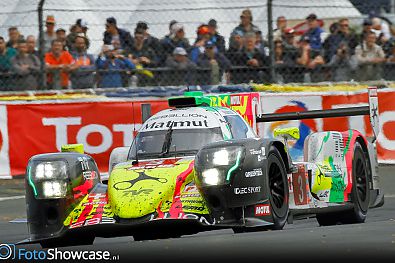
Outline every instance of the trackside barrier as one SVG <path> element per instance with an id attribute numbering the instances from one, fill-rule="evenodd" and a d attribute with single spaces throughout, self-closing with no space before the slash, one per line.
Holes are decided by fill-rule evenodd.
<path id="1" fill-rule="evenodd" d="M 24 174 L 26 165 L 30 157 L 35 154 L 59 151 L 62 144 L 71 143 L 83 143 L 86 152 L 94 157 L 101 171 L 106 172 L 110 153 L 113 148 L 130 145 L 136 132 L 141 126 L 141 103 L 149 103 L 153 114 L 168 107 L 166 98 L 136 98 L 120 97 L 106 98 L 102 95 L 92 98 L 66 99 L 59 99 L 40 101 L 2 101 L 0 107 L 0 178 L 10 178 L 17 175 Z M 282 93 L 264 92 L 234 93 L 216 96 L 216 105 L 229 105 L 236 110 L 242 113 L 252 126 L 255 126 L 260 136 L 272 136 L 273 130 L 280 126 L 295 126 L 300 128 L 301 138 L 291 146 L 294 151 L 302 150 L 304 138 L 311 132 L 325 130 L 337 130 L 341 131 L 350 128 L 356 129 L 368 136 L 372 135 L 368 116 L 360 116 L 264 123 L 254 123 L 254 113 L 275 113 L 366 106 L 368 101 L 366 89 L 351 92 L 338 91 L 332 92 L 294 92 Z M 395 89 L 388 88 L 378 90 L 379 104 L 380 132 L 377 142 L 378 160 L 382 163 L 395 163 L 395 94 Z"/>

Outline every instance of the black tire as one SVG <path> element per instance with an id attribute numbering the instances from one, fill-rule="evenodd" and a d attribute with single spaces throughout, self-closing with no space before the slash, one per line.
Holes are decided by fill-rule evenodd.
<path id="1" fill-rule="evenodd" d="M 71 246 L 88 245 L 92 245 L 95 239 L 95 235 L 86 235 L 82 236 L 75 236 L 71 237 L 71 236 L 62 237 L 51 239 L 40 241 L 40 245 L 44 248 L 51 248 L 62 247 Z"/>
<path id="2" fill-rule="evenodd" d="M 274 226 L 273 224 L 270 228 L 274 230 L 282 230 L 287 220 L 288 215 L 289 211 L 289 192 L 287 174 L 284 162 L 281 157 L 281 155 L 277 149 L 273 145 L 270 149 L 267 159 L 268 163 L 267 171 L 268 177 L 268 184 L 267 188 L 269 191 L 269 196 L 270 206 L 273 218 Z"/>
<path id="3" fill-rule="evenodd" d="M 343 223 L 361 223 L 365 222 L 369 206 L 370 200 L 370 191 L 369 186 L 370 182 L 370 178 L 369 174 L 370 164 L 369 160 L 360 143 L 356 142 L 354 149 L 353 165 L 352 172 L 353 187 L 352 188 L 351 199 L 354 205 L 354 209 L 344 214 Z"/>
<path id="4" fill-rule="evenodd" d="M 333 213 L 329 213 L 317 214 L 316 216 L 318 223 L 322 226 L 334 225 L 340 223 L 347 224 L 358 223 L 362 223 L 365 221 L 370 201 L 370 193 L 369 186 L 370 178 L 369 174 L 370 164 L 369 160 L 360 143 L 357 141 L 355 144 L 352 165 L 352 183 L 353 183 L 351 195 L 351 200 L 353 203 L 353 209 L 340 212 Z"/>
<path id="5" fill-rule="evenodd" d="M 266 170 L 267 172 L 268 180 L 266 180 L 267 184 L 264 188 L 269 194 L 270 207 L 273 218 L 274 224 L 270 226 L 256 227 L 233 227 L 234 233 L 251 232 L 271 229 L 272 230 L 282 230 L 287 220 L 288 215 L 289 211 L 289 192 L 287 176 L 285 165 L 278 150 L 273 146 L 272 146 L 267 156 L 267 165 Z"/>

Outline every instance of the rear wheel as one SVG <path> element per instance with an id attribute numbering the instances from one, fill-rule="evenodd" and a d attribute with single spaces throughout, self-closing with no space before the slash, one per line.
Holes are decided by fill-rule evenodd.
<path id="1" fill-rule="evenodd" d="M 354 153 L 352 165 L 352 183 L 353 183 L 351 195 L 351 200 L 353 203 L 353 209 L 345 211 L 333 213 L 317 214 L 317 219 L 318 223 L 322 226 L 333 225 L 339 223 L 351 224 L 352 223 L 362 223 L 365 221 L 367 213 L 369 207 L 370 197 L 369 184 L 370 180 L 369 173 L 370 165 L 369 160 L 366 155 L 360 143 L 357 141 L 354 147 Z"/>
<path id="2" fill-rule="evenodd" d="M 289 193 L 286 169 L 283 161 L 279 152 L 276 148 L 272 146 L 268 154 L 267 161 L 267 173 L 268 177 L 267 184 L 264 188 L 269 194 L 270 209 L 273 219 L 274 224 L 270 226 L 258 227 L 234 227 L 233 230 L 236 233 L 257 231 L 270 229 L 277 230 L 281 230 L 284 226 L 286 222 L 289 211 L 289 204 L 288 199 Z"/>

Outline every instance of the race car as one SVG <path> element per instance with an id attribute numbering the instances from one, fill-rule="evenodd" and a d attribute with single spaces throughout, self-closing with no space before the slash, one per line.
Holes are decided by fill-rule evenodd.
<path id="1" fill-rule="evenodd" d="M 241 232 L 283 228 L 287 221 L 291 223 L 294 218 L 315 214 L 320 226 L 341 223 L 364 223 L 369 208 L 383 205 L 383 192 L 379 189 L 374 139 L 370 141 L 356 130 L 314 132 L 305 139 L 303 161 L 294 161 L 290 155 L 288 148 L 289 141 L 300 138 L 298 128 L 275 129 L 273 138 L 259 138 L 254 128 L 255 123 L 288 119 L 334 117 L 356 115 L 369 115 L 376 137 L 378 132 L 377 105 L 377 90 L 372 88 L 369 92 L 370 106 L 346 109 L 258 115 L 251 126 L 243 116 L 230 107 L 213 107 L 216 96 L 205 96 L 197 92 L 189 92 L 182 96 L 168 99 L 169 109 L 158 112 L 145 121 L 130 147 L 115 148 L 110 156 L 108 181 L 102 180 L 96 164 L 90 155 L 84 154 L 82 145 L 65 145 L 60 152 L 33 156 L 28 162 L 26 174 L 26 194 L 27 216 L 30 238 L 22 243 L 38 242 L 44 247 L 92 244 L 96 237 L 131 236 L 136 240 L 175 237 L 207 230 L 231 227 L 236 233 Z"/>

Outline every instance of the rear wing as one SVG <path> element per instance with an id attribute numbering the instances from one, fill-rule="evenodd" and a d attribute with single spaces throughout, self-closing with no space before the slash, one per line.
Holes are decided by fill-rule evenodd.
<path id="1" fill-rule="evenodd" d="M 315 110 L 300 112 L 278 113 L 262 114 L 257 116 L 256 121 L 257 123 L 262 122 L 269 122 L 289 120 L 297 120 L 306 119 L 323 118 L 342 117 L 364 115 L 370 115 L 370 121 L 374 134 L 373 142 L 375 141 L 379 133 L 378 102 L 377 87 L 368 87 L 368 94 L 369 98 L 368 102 L 368 106 L 357 107 L 347 108 L 343 108 L 324 110 Z"/>

